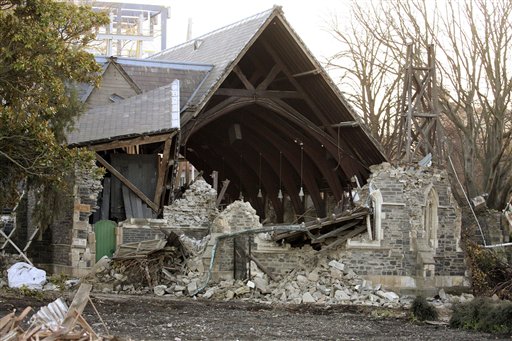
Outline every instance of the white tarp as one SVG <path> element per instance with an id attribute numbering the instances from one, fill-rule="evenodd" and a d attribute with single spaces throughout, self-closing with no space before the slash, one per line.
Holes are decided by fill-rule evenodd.
<path id="1" fill-rule="evenodd" d="M 8 284 L 10 288 L 19 288 L 25 286 L 31 289 L 36 289 L 41 290 L 46 282 L 46 272 L 31 265 L 27 263 L 23 262 L 18 262 L 13 265 L 7 270 L 8 274 Z"/>

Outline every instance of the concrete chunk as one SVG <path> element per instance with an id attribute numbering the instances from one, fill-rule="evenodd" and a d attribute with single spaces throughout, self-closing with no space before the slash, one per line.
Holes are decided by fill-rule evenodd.
<path id="1" fill-rule="evenodd" d="M 397 301 L 399 300 L 399 296 L 395 293 L 393 292 L 389 292 L 377 291 L 375 294 L 380 297 L 385 299 L 389 301 Z"/>
<path id="2" fill-rule="evenodd" d="M 302 302 L 305 303 L 315 303 L 316 301 L 314 297 L 308 292 L 307 292 L 303 294 L 302 298 Z"/>
<path id="3" fill-rule="evenodd" d="M 158 285 L 154 287 L 153 290 L 155 294 L 155 295 L 159 296 L 163 296 L 166 292 L 167 286 L 165 285 Z"/>
<path id="4" fill-rule="evenodd" d="M 328 264 L 330 266 L 338 270 L 343 271 L 344 271 L 345 267 L 345 264 L 339 262 L 335 260 L 331 260 Z"/>

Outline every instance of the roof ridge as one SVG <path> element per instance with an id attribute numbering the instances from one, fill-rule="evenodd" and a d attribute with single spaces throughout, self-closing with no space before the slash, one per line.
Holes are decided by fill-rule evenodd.
<path id="1" fill-rule="evenodd" d="M 244 24 L 248 22 L 253 20 L 258 19 L 266 15 L 270 16 L 274 11 L 282 11 L 282 7 L 275 5 L 270 9 L 266 10 L 250 16 L 243 19 L 227 25 L 206 33 L 200 36 L 191 39 L 180 44 L 174 46 L 162 51 L 156 53 L 152 55 L 147 57 L 148 59 L 152 59 L 166 53 L 190 44 L 193 44 L 195 41 L 207 38 L 213 35 L 218 33 Z"/>
<path id="2" fill-rule="evenodd" d="M 177 66 L 190 67 L 190 69 L 197 68 L 210 68 L 214 65 L 209 64 L 175 61 L 163 60 L 144 58 L 136 58 L 117 56 L 109 56 L 99 55 L 95 56 L 95 60 L 99 63 L 107 63 L 112 60 L 121 65 L 126 65 L 149 64 L 159 64 L 163 67 L 172 68 L 176 69 Z"/>

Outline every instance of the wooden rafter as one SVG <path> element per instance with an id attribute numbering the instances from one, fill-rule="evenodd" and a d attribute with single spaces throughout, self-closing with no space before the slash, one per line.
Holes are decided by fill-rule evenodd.
<path id="1" fill-rule="evenodd" d="M 280 66 L 281 70 L 285 75 L 289 81 L 297 90 L 301 94 L 303 98 L 306 103 L 320 120 L 323 126 L 326 127 L 327 132 L 330 136 L 334 138 L 338 135 L 335 129 L 331 125 L 331 124 L 324 113 L 314 102 L 310 97 L 305 90 L 288 69 L 285 64 L 280 57 L 273 47 L 268 43 L 268 42 L 262 41 L 266 51 L 270 54 L 276 64 Z M 360 155 L 359 151 L 351 145 L 346 143 L 344 139 L 340 139 L 337 143 L 338 147 L 344 149 L 344 153 L 349 156 L 357 155 L 360 160 L 364 160 L 365 159 L 363 155 Z M 350 149 L 351 153 L 350 154 L 345 151 Z"/>
<path id="2" fill-rule="evenodd" d="M 112 150 L 114 149 L 127 147 L 137 145 L 141 145 L 154 143 L 161 142 L 165 141 L 170 135 L 173 136 L 177 133 L 174 131 L 169 133 L 154 135 L 146 135 L 128 139 L 119 140 L 103 143 L 88 146 L 89 149 L 97 152 L 98 151 Z"/>
<path id="3" fill-rule="evenodd" d="M 220 88 L 216 91 L 215 95 L 219 95 L 237 97 L 256 98 L 254 97 L 267 98 L 303 98 L 301 94 L 297 91 L 279 90 L 262 90 L 256 89 L 254 90 L 242 89 L 224 88 Z"/>
<path id="4" fill-rule="evenodd" d="M 285 123 L 285 122 L 278 118 L 262 115 L 259 119 L 263 120 L 273 127 L 276 132 L 282 129 L 292 136 L 294 136 L 300 139 L 304 142 L 304 152 L 313 160 L 315 165 L 317 165 L 318 172 L 325 178 L 331 189 L 336 200 L 341 200 L 343 189 L 339 179 L 335 172 L 332 171 L 333 166 L 330 166 L 325 158 L 324 150 L 319 154 L 317 149 L 314 146 L 314 142 L 305 133 L 301 132 L 293 126 Z"/>
<path id="5" fill-rule="evenodd" d="M 233 71 L 243 83 L 246 89 L 253 90 L 255 89 L 253 84 L 248 80 L 246 76 L 243 72 L 238 65 L 233 68 Z"/>
<path id="6" fill-rule="evenodd" d="M 256 89 L 259 90 L 266 90 L 270 84 L 274 81 L 275 78 L 281 71 L 282 70 L 280 65 L 275 64 L 262 82 L 258 85 Z"/>
<path id="7" fill-rule="evenodd" d="M 133 80 L 119 63 L 115 62 L 115 58 L 110 57 L 112 58 L 109 58 L 111 63 L 122 76 L 129 84 L 132 89 L 137 93 L 135 94 L 140 94 L 143 92 L 137 84 Z"/>

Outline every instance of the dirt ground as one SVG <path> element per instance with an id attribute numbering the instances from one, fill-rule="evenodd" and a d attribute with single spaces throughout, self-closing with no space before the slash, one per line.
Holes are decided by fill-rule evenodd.
<path id="1" fill-rule="evenodd" d="M 510 338 L 486 334 L 451 329 L 445 326 L 437 326 L 414 323 L 407 317 L 405 312 L 349 306 L 293 305 L 284 305 L 274 306 L 238 301 L 227 302 L 186 299 L 172 299 L 164 297 L 96 294 L 90 296 L 111 334 L 122 340 L 166 340 L 181 341 L 190 340 L 484 340 L 495 339 L 510 340 Z M 10 291 L 0 291 L 0 317 L 15 309 L 19 311 L 29 305 L 36 309 L 50 302 L 59 295 L 54 294 L 42 299 L 22 297 Z M 104 333 L 104 327 L 89 303 L 84 313 L 84 317 L 98 333 Z M 62 294 L 70 303 L 72 294 Z"/>

